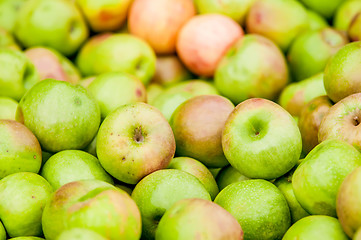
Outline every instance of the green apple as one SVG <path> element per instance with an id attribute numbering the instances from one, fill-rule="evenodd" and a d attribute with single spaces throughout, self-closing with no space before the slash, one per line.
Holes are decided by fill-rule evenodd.
<path id="1" fill-rule="evenodd" d="M 361 228 L 361 222 L 360 218 L 361 214 L 361 189 L 360 185 L 361 177 L 361 167 L 358 167 L 347 176 L 343 182 L 337 194 L 337 203 L 336 205 L 337 215 L 342 226 L 347 235 L 351 238 L 355 235 L 356 231 Z"/>
<path id="2" fill-rule="evenodd" d="M 96 232 L 105 238 L 111 240 L 123 239 L 132 240 L 139 240 L 141 232 L 141 224 L 140 213 L 135 203 L 127 193 L 108 183 L 98 180 L 82 180 L 68 183 L 59 188 L 51 197 L 45 206 L 42 218 L 42 222 L 44 234 L 47 240 L 55 240 L 63 231 L 75 228 L 85 228 Z"/>
<path id="3" fill-rule="evenodd" d="M 315 12 L 307 9 L 306 11 L 307 11 L 309 26 L 309 30 L 320 30 L 320 29 L 328 27 L 329 25 L 328 23 L 322 16 Z"/>
<path id="4" fill-rule="evenodd" d="M 174 85 L 165 90 L 161 93 L 152 101 L 152 105 L 159 109 L 168 121 L 170 120 L 173 113 L 177 108 L 179 106 L 184 102 L 189 99 L 196 96 L 203 95 L 218 95 L 218 91 L 216 89 L 213 84 L 202 80 L 192 80 L 188 81 L 185 81 Z"/>
<path id="5" fill-rule="evenodd" d="M 153 105 L 153 101 L 165 90 L 162 86 L 156 83 L 152 83 L 148 85 L 146 89 L 147 101 L 150 105 Z"/>
<path id="6" fill-rule="evenodd" d="M 358 0 L 346 0 L 348 1 L 343 1 L 339 7 L 338 7 L 334 16 L 333 24 L 335 28 L 340 30 L 347 31 L 349 27 L 350 24 L 355 17 L 361 10 L 361 2 Z"/>
<path id="7" fill-rule="evenodd" d="M 178 36 L 176 46 L 178 55 L 182 61 L 190 71 L 200 76 L 207 77 L 211 77 L 213 76 L 219 62 L 227 50 L 239 39 L 243 37 L 243 31 L 239 24 L 232 19 L 224 15 L 218 14 L 205 14 L 201 15 L 198 15 L 189 20 L 181 29 Z"/>
<path id="8" fill-rule="evenodd" d="M 201 14 L 213 13 L 217 13 L 225 15 L 231 18 L 235 21 L 243 25 L 245 19 L 247 15 L 250 8 L 255 1 L 256 0 L 195 0 L 194 3 L 197 9 L 197 11 Z"/>
<path id="9" fill-rule="evenodd" d="M 249 180 L 233 183 L 221 191 L 216 198 L 215 202 L 233 215 L 237 220 L 241 226 L 244 233 L 244 240 L 251 240 L 255 239 L 260 240 L 268 240 L 281 239 L 283 235 L 291 225 L 291 221 L 290 214 L 287 202 L 282 194 L 275 185 L 265 180 L 257 179 L 259 180 Z"/>
<path id="10" fill-rule="evenodd" d="M 302 219 L 290 227 L 282 239 L 285 240 L 305 239 L 310 240 L 318 240 L 322 239 L 333 240 L 348 240 L 347 236 L 345 235 L 339 222 L 336 218 L 331 217 L 327 216 L 318 215 L 314 216 L 309 216 Z"/>
<path id="11" fill-rule="evenodd" d="M 0 2 L 0 28 L 3 28 L 11 33 L 13 32 L 14 28 L 18 15 L 19 10 L 22 6 L 27 0 L 3 0 L 1 1 Z"/>
<path id="12" fill-rule="evenodd" d="M 108 239 L 99 234 L 94 231 L 84 228 L 71 228 L 71 229 L 63 231 L 56 239 L 57 240 L 106 240 Z"/>
<path id="13" fill-rule="evenodd" d="M 217 88 L 221 94 L 227 97 L 233 102 L 237 104 L 249 98 L 256 97 L 266 98 L 272 100 L 276 98 L 288 82 L 288 70 L 286 61 L 284 55 L 274 43 L 268 39 L 256 34 L 250 34 L 242 38 L 232 47 L 228 51 L 223 57 L 216 70 L 214 80 Z"/>
<path id="14" fill-rule="evenodd" d="M 18 237 L 7 239 L 10 240 L 45 240 L 44 238 L 29 236 L 25 236 L 23 237 Z"/>
<path id="15" fill-rule="evenodd" d="M 146 42 L 139 38 L 129 34 L 117 34 L 106 33 L 97 35 L 89 39 L 81 49 L 77 57 L 76 62 L 82 74 L 86 76 L 97 75 L 104 73 L 113 71 L 118 72 L 125 72 L 133 75 L 141 80 L 144 84 L 148 84 L 155 72 L 156 62 L 156 57 L 154 52 L 150 46 Z"/>
<path id="16" fill-rule="evenodd" d="M 97 135 L 95 135 L 95 136 L 89 145 L 87 147 L 86 146 L 84 150 L 94 156 L 97 157 L 96 150 Z"/>
<path id="17" fill-rule="evenodd" d="M 322 120 L 319 128 L 318 137 L 319 143 L 328 139 L 340 139 L 345 141 L 352 145 L 361 152 L 361 139 L 359 134 L 360 130 L 359 125 L 361 120 L 360 101 L 361 97 L 361 93 L 355 93 L 345 98 L 333 105 L 325 115 Z"/>
<path id="18" fill-rule="evenodd" d="M 272 40 L 285 52 L 297 35 L 308 29 L 308 16 L 306 10 L 299 1 L 277 0 L 264 0 L 262 1 L 256 1 L 251 7 L 246 20 L 246 27 L 249 33 L 254 33 L 262 35 Z"/>
<path id="19" fill-rule="evenodd" d="M 360 12 L 356 15 L 352 21 L 349 26 L 348 33 L 348 35 L 352 42 L 353 41 L 360 41 L 361 39 L 361 32 L 360 34 L 361 26 L 361 9 Z"/>
<path id="20" fill-rule="evenodd" d="M 179 200 L 166 211 L 159 223 L 156 233 L 156 240 L 179 240 L 202 239 L 223 240 L 221 239 L 234 240 L 243 240 L 243 232 L 238 222 L 231 214 L 221 207 L 213 202 L 202 199 L 192 198 L 194 199 L 187 199 Z"/>
<path id="21" fill-rule="evenodd" d="M 168 87 L 182 81 L 192 79 L 192 75 L 186 68 L 182 63 L 177 56 L 173 55 L 167 55 L 165 56 L 157 56 L 156 65 L 156 71 L 154 76 L 152 80 L 152 82 L 160 84 L 161 86 Z"/>
<path id="22" fill-rule="evenodd" d="M 183 25 L 195 15 L 196 11 L 192 0 L 134 0 L 129 12 L 128 21 L 128 26 L 130 33 L 143 39 L 148 42 L 150 46 L 154 49 L 157 54 L 169 54 L 175 52 L 176 42 L 179 32 Z"/>
<path id="23" fill-rule="evenodd" d="M 184 171 L 189 173 L 198 178 L 204 186 L 209 193 L 212 199 L 216 197 L 219 192 L 219 190 L 216 182 L 212 174 L 205 165 L 204 165 L 200 162 L 192 158 L 186 157 L 177 157 L 172 159 L 168 167 L 170 169 L 176 169 Z"/>
<path id="24" fill-rule="evenodd" d="M 20 48 L 18 44 L 16 42 L 14 38 L 11 33 L 0 27 L 0 46 L 1 48 L 5 47 L 6 48 L 10 48 L 16 50 L 20 50 Z M 0 9 L 0 13 L 1 15 L 1 10 Z M 0 6 L 1 8 L 1 4 L 0 2 Z M 0 24 L 1 26 L 1 22 Z M 0 17 L 1 19 L 1 16 Z"/>
<path id="25" fill-rule="evenodd" d="M 318 73 L 322 72 L 327 64 L 328 60 L 341 48 L 348 43 L 348 39 L 342 33 L 329 27 L 318 30 L 305 32 L 305 33 L 296 38 L 290 47 L 288 54 L 288 58 L 291 71 L 295 80 L 298 81 L 308 78 Z"/>
<path id="26" fill-rule="evenodd" d="M 123 72 L 110 72 L 98 75 L 89 85 L 87 89 L 89 92 L 95 99 L 98 103 L 101 111 L 101 115 L 103 119 L 120 106 L 137 102 L 146 102 L 147 98 L 146 93 L 146 89 L 143 83 L 139 79 L 132 75 Z"/>
<path id="27" fill-rule="evenodd" d="M 73 55 L 88 37 L 88 31 L 86 23 L 81 13 L 72 1 L 64 0 L 54 0 L 50 1 L 46 0 L 28 0 L 22 7 L 19 12 L 17 18 L 14 31 L 16 37 L 24 47 L 40 46 L 40 45 L 54 48 L 63 54 L 67 56 Z"/>
<path id="28" fill-rule="evenodd" d="M 204 95 L 192 98 L 184 102 L 175 110 L 170 120 L 170 124 L 174 134 L 176 142 L 176 152 L 178 156 L 187 156 L 197 159 L 208 167 L 223 167 L 229 164 L 223 153 L 221 137 L 223 128 L 228 117 L 235 107 L 228 99 L 221 96 L 213 95 Z"/>
<path id="29" fill-rule="evenodd" d="M 204 186 L 197 178 L 189 173 L 175 169 L 166 169 L 154 172 L 145 177 L 137 184 L 132 193 L 132 197 L 137 204 L 141 213 L 142 219 L 142 239 L 154 239 L 157 226 L 164 213 L 176 202 L 183 199 L 194 198 L 199 198 L 207 200 L 211 200 L 211 198 Z"/>
<path id="30" fill-rule="evenodd" d="M 222 146 L 225 155 L 230 164 L 242 174 L 250 178 L 274 179 L 283 175 L 293 168 L 299 159 L 302 148 L 302 139 L 297 124 L 290 114 L 279 105 L 266 99 L 254 98 L 245 101 L 239 104 L 230 115 L 224 127 L 222 137 Z"/>
<path id="31" fill-rule="evenodd" d="M 313 99 L 320 96 L 327 95 L 323 83 L 323 73 L 318 74 L 313 76 L 309 78 L 303 80 L 299 82 L 292 83 L 285 87 L 281 93 L 278 101 L 281 106 L 285 109 L 292 115 L 298 117 L 300 114 L 302 108 L 309 102 Z"/>
<path id="32" fill-rule="evenodd" d="M 18 102 L 17 102 L 11 98 L 7 97 L 0 97 L 0 119 L 2 119 L 15 120 L 16 112 L 18 106 Z"/>
<path id="33" fill-rule="evenodd" d="M 119 182 L 115 184 L 115 188 L 116 187 L 124 191 L 130 195 L 131 195 L 134 188 L 134 185 L 131 185 L 120 182 Z"/>
<path id="34" fill-rule="evenodd" d="M 100 110 L 95 100 L 88 95 L 87 91 L 83 87 L 73 85 L 67 82 L 48 79 L 40 82 L 33 87 L 21 100 L 18 107 L 16 119 L 21 122 L 31 130 L 35 134 L 44 150 L 51 152 L 56 152 L 71 149 L 81 149 L 87 146 L 92 140 L 97 132 L 100 122 Z"/>
<path id="35" fill-rule="evenodd" d="M 330 60 L 326 66 L 324 73 L 324 86 L 328 95 L 332 101 L 337 102 L 346 97 L 354 93 L 361 92 L 361 87 L 359 83 L 361 80 L 361 62 L 357 59 L 361 59 L 361 42 L 354 42 L 346 45 L 337 52 Z"/>
<path id="36" fill-rule="evenodd" d="M 0 222 L 0 240 L 6 240 L 7 239 L 6 236 L 7 235 L 4 227 L 1 221 Z"/>
<path id="37" fill-rule="evenodd" d="M 110 31 L 114 31 L 120 29 L 123 25 L 126 19 L 129 7 L 133 1 L 131 0 L 79 0 L 75 0 L 84 15 L 92 30 L 96 32 Z"/>
<path id="38" fill-rule="evenodd" d="M 208 168 L 209 172 L 210 171 L 214 178 L 216 178 L 222 169 L 223 168 Z"/>
<path id="39" fill-rule="evenodd" d="M 332 18 L 335 12 L 340 5 L 340 4 L 344 2 L 344 0 L 300 0 L 306 7 L 324 16 L 325 18 L 330 19 Z"/>
<path id="40" fill-rule="evenodd" d="M 361 240 L 361 228 L 359 228 L 356 233 L 355 233 L 353 238 L 351 239 L 354 240 Z"/>
<path id="41" fill-rule="evenodd" d="M 151 173 L 160 169 L 166 168 L 173 157 L 175 152 L 175 139 L 171 127 L 159 110 L 154 107 L 144 103 L 135 103 L 133 104 L 123 105 L 113 112 L 105 119 L 100 128 L 97 137 L 96 149 L 99 160 L 104 169 L 114 177 L 123 182 L 130 184 L 135 184 L 142 178 Z"/>
<path id="42" fill-rule="evenodd" d="M 40 174 L 48 181 L 55 190 L 66 184 L 70 182 L 81 180 L 91 179 L 95 179 L 114 184 L 113 180 L 104 170 L 101 166 L 98 159 L 92 155 L 88 153 L 78 150 L 66 150 L 57 153 L 50 157 L 47 162 L 43 166 Z"/>
<path id="43" fill-rule="evenodd" d="M 301 133 L 302 139 L 302 144 L 303 152 L 307 153 L 311 151 L 318 143 L 318 134 L 322 119 L 327 113 L 332 106 L 332 102 L 330 100 L 327 96 L 320 96 L 315 98 L 302 108 L 299 119 L 298 124 Z"/>
<path id="44" fill-rule="evenodd" d="M 26 56 L 20 51 L 7 48 L 0 48 L 0 64 L 1 68 L 0 83 L 0 96 L 10 97 L 16 100 L 20 100 L 24 93 L 32 87 L 36 83 L 40 80 L 39 75 L 34 66 Z"/>
<path id="45" fill-rule="evenodd" d="M 31 172 L 38 173 L 40 169 L 42 161 L 42 154 L 40 145 L 38 141 L 32 132 L 27 128 L 23 125 L 15 121 L 11 120 L 0 120 L 0 180 L 8 175 L 19 172 Z"/>
<path id="46" fill-rule="evenodd" d="M 42 177 L 34 173 L 26 172 L 20 172 L 9 175 L 0 180 L 0 217 L 5 227 L 7 233 L 10 237 L 29 236 L 42 236 L 42 226 L 41 221 L 43 210 L 53 191 L 53 190 L 49 183 Z"/>
<path id="47" fill-rule="evenodd" d="M 42 80 L 50 78 L 57 80 L 69 82 L 73 84 L 78 84 L 81 78 L 80 74 L 78 70 L 70 60 L 65 57 L 60 53 L 54 49 L 50 48 L 42 47 L 35 47 L 27 49 L 24 53 L 27 57 L 34 65 L 40 76 Z"/>
<path id="48" fill-rule="evenodd" d="M 336 216 L 336 197 L 339 187 L 346 176 L 356 168 L 361 165 L 361 154 L 353 147 L 347 143 L 340 140 L 332 139 L 323 142 L 316 146 L 306 157 L 295 171 L 292 178 L 292 185 L 296 198 L 303 208 L 309 213 L 314 215 L 318 214 L 321 215 Z"/>
<path id="49" fill-rule="evenodd" d="M 216 178 L 217 184 L 219 188 L 220 192 L 222 190 L 229 185 L 235 182 L 243 181 L 245 180 L 249 180 L 249 178 L 243 175 L 237 170 L 230 165 L 223 168 L 222 169 L 219 173 Z"/>

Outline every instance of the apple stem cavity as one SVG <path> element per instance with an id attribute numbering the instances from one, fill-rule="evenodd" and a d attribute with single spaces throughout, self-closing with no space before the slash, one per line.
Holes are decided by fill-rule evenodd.
<path id="1" fill-rule="evenodd" d="M 134 134 L 133 138 L 136 143 L 142 143 L 144 140 L 143 132 L 142 131 L 142 127 L 140 126 L 134 129 Z"/>

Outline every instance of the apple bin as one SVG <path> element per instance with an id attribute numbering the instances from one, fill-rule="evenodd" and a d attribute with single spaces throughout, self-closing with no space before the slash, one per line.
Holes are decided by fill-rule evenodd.
<path id="1" fill-rule="evenodd" d="M 361 40 L 361 0 L 41 0 L 0 0 L 0 240 L 152 240 L 361 240 Z"/>

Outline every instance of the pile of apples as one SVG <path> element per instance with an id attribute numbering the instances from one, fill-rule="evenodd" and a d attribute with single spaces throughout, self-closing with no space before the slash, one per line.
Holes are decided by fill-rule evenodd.
<path id="1" fill-rule="evenodd" d="M 361 240 L 361 41 L 361 0 L 0 0 L 0 240 L 132 240 L 145 239 L 168 240 Z"/>

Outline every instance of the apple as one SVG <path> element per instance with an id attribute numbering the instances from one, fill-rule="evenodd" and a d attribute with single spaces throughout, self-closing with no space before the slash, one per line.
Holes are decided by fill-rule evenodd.
<path id="1" fill-rule="evenodd" d="M 99 234 L 94 231 L 84 228 L 71 228 L 71 229 L 63 231 L 57 238 L 57 240 L 106 240 L 108 239 Z"/>
<path id="2" fill-rule="evenodd" d="M 292 185 L 296 198 L 302 207 L 309 213 L 313 215 L 326 215 L 336 217 L 336 197 L 339 187 L 346 176 L 356 168 L 361 165 L 361 153 L 347 143 L 340 140 L 332 139 L 323 142 L 316 146 L 306 157 L 295 171 L 292 178 Z"/>
<path id="3" fill-rule="evenodd" d="M 360 151 L 361 149 L 361 139 L 359 133 L 359 126 L 361 115 L 360 106 L 361 93 L 355 93 L 345 98 L 333 105 L 325 115 L 322 120 L 319 128 L 318 137 L 319 143 L 328 139 L 340 139 L 345 141 L 352 145 Z"/>
<path id="4" fill-rule="evenodd" d="M 346 97 L 354 93 L 361 92 L 361 87 L 359 83 L 361 80 L 361 63 L 357 59 L 361 58 L 361 42 L 354 42 L 346 45 L 337 52 L 330 60 L 326 66 L 324 73 L 324 86 L 328 96 L 332 101 L 337 102 Z"/>
<path id="5" fill-rule="evenodd" d="M 185 81 L 174 85 L 166 89 L 155 98 L 151 103 L 155 107 L 160 110 L 167 120 L 170 121 L 172 115 L 179 105 L 180 106 L 184 102 L 189 99 L 196 96 L 205 95 L 219 95 L 217 90 L 212 83 L 207 82 L 202 80 L 188 80 L 190 81 Z"/>
<path id="6" fill-rule="evenodd" d="M 78 84 L 81 78 L 80 74 L 78 70 L 70 60 L 63 56 L 59 52 L 54 49 L 43 47 L 34 47 L 28 49 L 24 52 L 27 57 L 34 65 L 40 76 L 41 81 L 42 80 L 50 78 L 57 80 L 69 82 L 73 84 Z"/>
<path id="7" fill-rule="evenodd" d="M 93 139 L 98 129 L 100 122 L 100 110 L 95 100 L 88 95 L 87 91 L 83 87 L 73 85 L 67 82 L 48 79 L 40 82 L 30 89 L 20 102 L 17 111 L 16 119 L 22 123 L 30 129 L 38 139 L 43 149 L 50 152 L 56 152 L 71 149 L 81 149 L 87 146 Z"/>
<path id="8" fill-rule="evenodd" d="M 40 145 L 38 141 L 32 132 L 27 128 L 23 125 L 15 121 L 11 120 L 0 120 L 0 180 L 8 175 L 19 172 L 31 172 L 38 173 L 40 169 L 42 161 L 42 154 Z"/>
<path id="9" fill-rule="evenodd" d="M 231 240 L 243 240 L 243 232 L 241 227 L 233 216 L 223 208 L 213 202 L 202 199 L 192 198 L 194 199 L 184 199 L 177 202 L 165 212 L 159 223 L 156 233 L 156 240 L 167 240 L 171 239 L 176 240 L 203 239 L 207 239 L 220 240 L 224 239 Z"/>
<path id="10" fill-rule="evenodd" d="M 53 191 L 53 190 L 49 183 L 43 178 L 35 173 L 25 172 L 19 172 L 7 176 L 0 180 L 0 217 L 5 227 L 7 233 L 10 237 L 29 236 L 42 236 L 42 227 L 41 220 L 44 207 Z"/>
<path id="11" fill-rule="evenodd" d="M 359 41 L 361 40 L 361 36 L 360 32 L 361 28 L 361 9 L 360 11 L 354 18 L 350 24 L 348 30 L 348 35 L 352 42 L 353 41 Z"/>
<path id="12" fill-rule="evenodd" d="M 322 119 L 327 114 L 329 110 L 332 106 L 332 102 L 330 100 L 327 96 L 320 96 L 315 98 L 302 108 L 299 119 L 298 124 L 301 133 L 302 139 L 302 147 L 304 152 L 307 153 L 311 151 L 318 143 L 318 134 Z"/>
<path id="13" fill-rule="evenodd" d="M 126 19 L 129 7 L 133 1 L 131 0 L 80 0 L 76 0 L 76 2 L 90 26 L 91 29 L 96 32 L 110 31 L 114 31 L 120 29 L 123 25 Z"/>
<path id="14" fill-rule="evenodd" d="M 1 68 L 0 83 L 0 96 L 10 97 L 16 100 L 20 100 L 24 93 L 32 87 L 36 83 L 40 80 L 39 75 L 34 66 L 26 56 L 20 51 L 7 48 L 0 48 L 0 64 Z"/>
<path id="15" fill-rule="evenodd" d="M 7 235 L 4 227 L 1 221 L 0 222 L 0 240 L 6 240 L 7 239 L 6 236 Z"/>
<path id="16" fill-rule="evenodd" d="M 360 227 L 354 235 L 353 240 L 361 240 L 361 229 Z"/>
<path id="17" fill-rule="evenodd" d="M 187 157 L 177 157 L 172 159 L 168 167 L 170 169 L 176 169 L 187 172 L 198 178 L 210 195 L 212 200 L 216 197 L 219 192 L 219 190 L 216 182 L 212 174 L 205 165 L 195 159 Z"/>
<path id="18" fill-rule="evenodd" d="M 140 213 L 135 203 L 126 192 L 119 189 L 108 183 L 98 180 L 81 180 L 68 183 L 59 188 L 51 197 L 45 206 L 42 218 L 43 229 L 46 240 L 54 240 L 65 230 L 80 227 L 95 231 L 107 239 L 112 240 L 122 239 L 137 240 L 140 238 L 141 230 L 141 224 Z"/>
<path id="19" fill-rule="evenodd" d="M 153 105 L 153 101 L 165 90 L 162 86 L 156 83 L 152 83 L 148 85 L 146 89 L 147 101 L 150 105 Z"/>
<path id="20" fill-rule="evenodd" d="M 229 163 L 243 175 L 250 178 L 274 179 L 283 175 L 293 168 L 299 159 L 302 148 L 302 139 L 297 124 L 290 114 L 279 105 L 266 99 L 254 98 L 245 101 L 237 105 L 227 120 L 224 127 L 222 137 L 222 145 L 224 153 Z"/>
<path id="21" fill-rule="evenodd" d="M 233 215 L 237 220 L 241 226 L 244 233 L 244 239 L 247 240 L 255 239 L 260 240 L 266 240 L 281 239 L 283 235 L 291 225 L 291 221 L 289 209 L 286 200 L 278 188 L 268 181 L 259 179 L 255 180 L 247 180 L 233 183 L 225 188 L 219 193 L 214 202 L 222 207 Z"/>
<path id="22" fill-rule="evenodd" d="M 223 128 L 228 117 L 235 107 L 229 100 L 221 96 L 213 95 L 204 95 L 192 98 L 184 102 L 175 110 L 171 117 L 170 122 L 176 141 L 176 152 L 178 156 L 187 156 L 197 159 L 208 167 L 223 167 L 229 164 L 223 153 L 221 137 Z"/>
<path id="23" fill-rule="evenodd" d="M 308 78 L 318 73 L 322 72 L 327 64 L 328 60 L 341 48 L 349 42 L 346 36 L 340 32 L 329 27 L 313 31 L 309 31 L 297 37 L 291 45 L 288 54 L 289 65 L 295 80 L 298 81 Z"/>
<path id="24" fill-rule="evenodd" d="M 246 23 L 246 28 L 249 33 L 254 33 L 262 35 L 273 41 L 285 52 L 297 35 L 308 29 L 308 18 L 306 10 L 299 1 L 275 0 L 263 0 L 261 1 L 256 1 L 251 7 L 247 16 Z"/>
<path id="25" fill-rule="evenodd" d="M 14 38 L 11 33 L 0 27 L 0 47 L 4 47 L 9 48 L 16 50 L 20 50 L 20 48 L 18 44 L 16 42 Z M 0 6 L 1 8 L 1 4 L 0 2 Z M 0 12 L 1 14 L 1 9 Z M 1 22 L 0 24 L 1 26 Z"/>
<path id="26" fill-rule="evenodd" d="M 7 239 L 10 240 L 45 240 L 44 238 L 29 236 L 24 236 L 22 237 L 18 237 Z"/>
<path id="27" fill-rule="evenodd" d="M 48 181 L 55 190 L 66 184 L 70 182 L 81 180 L 91 179 L 95 179 L 114 184 L 113 180 L 104 170 L 101 166 L 98 159 L 90 154 L 79 150 L 66 150 L 57 153 L 51 156 L 48 160 L 43 166 L 40 174 Z"/>
<path id="28" fill-rule="evenodd" d="M 125 72 L 133 75 L 141 80 L 145 85 L 149 83 L 155 73 L 156 59 L 154 51 L 146 42 L 139 38 L 129 34 L 121 33 L 116 34 L 108 33 L 96 35 L 87 41 L 81 49 L 76 59 L 76 63 L 79 69 L 84 76 L 90 76 L 113 71 L 118 72 Z"/>
<path id="29" fill-rule="evenodd" d="M 13 32 L 14 28 L 18 15 L 19 10 L 22 6 L 27 0 L 3 0 L 1 1 L 0 2 L 0 28 L 3 28 L 11 33 Z"/>
<path id="30" fill-rule="evenodd" d="M 343 1 L 337 9 L 335 13 L 333 23 L 335 28 L 340 30 L 347 31 L 349 27 L 350 24 L 355 17 L 361 10 L 361 2 L 358 0 L 349 0 L 347 1 Z"/>
<path id="31" fill-rule="evenodd" d="M 2 119 L 15 120 L 16 110 L 17 110 L 18 102 L 17 102 L 11 98 L 7 97 L 0 97 L 0 119 Z"/>
<path id="32" fill-rule="evenodd" d="M 315 98 L 320 96 L 327 95 L 323 83 L 323 73 L 318 74 L 313 76 L 309 78 L 303 80 L 299 82 L 295 82 L 288 85 L 281 92 L 278 103 L 292 115 L 297 117 L 300 115 L 301 111 L 306 104 Z"/>
<path id="33" fill-rule="evenodd" d="M 245 180 L 249 180 L 249 178 L 243 175 L 237 170 L 230 165 L 223 168 L 222 169 L 219 173 L 216 178 L 217 183 L 220 191 L 222 190 L 229 185 L 235 182 L 243 181 Z"/>
<path id="34" fill-rule="evenodd" d="M 98 103 L 101 111 L 101 115 L 103 119 L 116 109 L 121 106 L 127 104 L 138 102 L 146 102 L 147 98 L 146 93 L 146 89 L 143 83 L 139 79 L 132 75 L 123 72 L 110 72 L 98 75 L 89 85 L 87 88 L 88 92 L 93 96 Z"/>
<path id="35" fill-rule="evenodd" d="M 275 99 L 288 82 L 288 70 L 286 61 L 284 55 L 274 43 L 268 39 L 256 34 L 250 34 L 242 38 L 229 49 L 219 64 L 216 70 L 214 80 L 217 88 L 221 94 L 227 97 L 233 102 L 237 104 L 249 98 L 256 97 L 271 99 Z"/>
<path id="36" fill-rule="evenodd" d="M 150 174 L 142 179 L 135 187 L 132 193 L 132 197 L 138 206 L 142 217 L 142 239 L 154 239 L 157 226 L 164 213 L 176 202 L 183 199 L 194 198 L 199 198 L 207 200 L 211 200 L 211 198 L 204 186 L 197 178 L 189 173 L 175 169 L 163 169 Z"/>
<path id="37" fill-rule="evenodd" d="M 95 80 L 96 76 L 91 76 L 81 79 L 81 82 L 80 80 L 79 85 L 84 86 L 82 87 L 86 88 Z"/>
<path id="38" fill-rule="evenodd" d="M 325 18 L 330 19 L 332 18 L 335 12 L 342 2 L 344 2 L 344 0 L 300 0 L 306 7 L 312 10 L 317 12 L 325 17 Z"/>
<path id="39" fill-rule="evenodd" d="M 255 0 L 195 0 L 194 3 L 197 9 L 197 11 L 201 14 L 213 13 L 217 13 L 225 15 L 231 18 L 235 21 L 243 25 L 245 19 L 252 4 L 254 4 Z"/>
<path id="40" fill-rule="evenodd" d="M 131 185 L 120 182 L 119 182 L 114 185 L 114 186 L 124 191 L 128 194 L 131 195 L 134 188 L 134 185 Z"/>
<path id="41" fill-rule="evenodd" d="M 97 157 L 96 150 L 97 135 L 95 135 L 93 139 L 84 150 L 85 151 L 90 154 L 96 157 Z"/>
<path id="42" fill-rule="evenodd" d="M 142 178 L 151 173 L 160 169 L 166 168 L 173 157 L 175 152 L 175 139 L 171 127 L 160 111 L 154 107 L 144 103 L 135 103 L 121 106 L 109 115 L 103 122 L 99 130 L 97 137 L 96 150 L 100 163 L 107 172 L 120 181 L 130 184 L 135 184 Z"/>
<path id="43" fill-rule="evenodd" d="M 147 41 L 157 54 L 169 54 L 175 52 L 176 42 L 179 31 L 185 23 L 195 15 L 195 8 L 192 0 L 134 0 L 129 12 L 128 21 L 128 26 L 130 33 Z"/>
<path id="44" fill-rule="evenodd" d="M 190 71 L 198 75 L 206 77 L 212 77 L 216 69 L 219 62 L 228 49 L 239 39 L 244 35 L 243 30 L 235 21 L 228 17 L 220 14 L 205 14 L 196 16 L 189 20 L 181 29 L 178 36 L 176 46 L 178 55 L 182 61 Z"/>
<path id="45" fill-rule="evenodd" d="M 221 168 L 208 168 L 209 172 L 210 171 L 214 178 L 216 178 L 221 170 L 223 169 Z"/>
<path id="46" fill-rule="evenodd" d="M 309 216 L 302 219 L 290 227 L 282 239 L 285 240 L 289 240 L 302 239 L 313 240 L 326 239 L 348 240 L 347 236 L 344 233 L 340 224 L 337 219 L 329 216 L 315 215 L 317 216 Z"/>
<path id="47" fill-rule="evenodd" d="M 325 28 L 329 26 L 328 22 L 320 15 L 317 13 L 311 10 L 306 9 L 308 17 L 309 26 L 309 30 L 319 30 Z"/>

